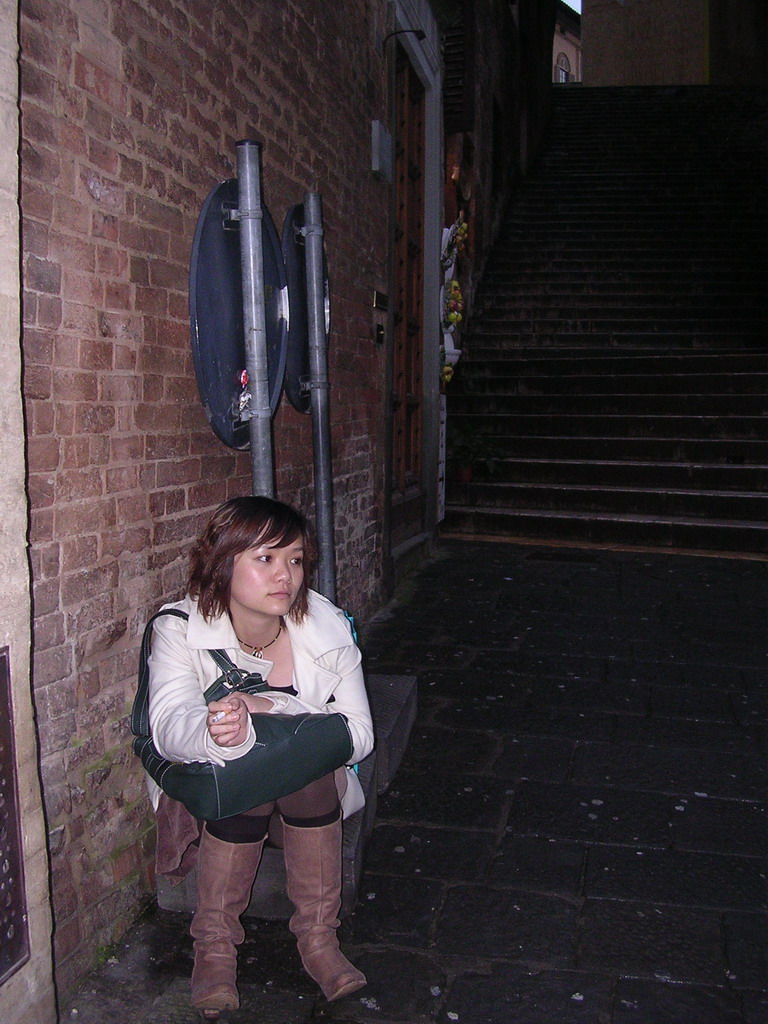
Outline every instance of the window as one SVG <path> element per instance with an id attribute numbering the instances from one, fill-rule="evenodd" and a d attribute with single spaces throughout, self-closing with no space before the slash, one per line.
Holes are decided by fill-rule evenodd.
<path id="1" fill-rule="evenodd" d="M 571 78 L 571 68 L 570 63 L 567 57 L 564 53 L 560 53 L 556 59 L 554 81 L 557 83 L 567 83 Z"/>

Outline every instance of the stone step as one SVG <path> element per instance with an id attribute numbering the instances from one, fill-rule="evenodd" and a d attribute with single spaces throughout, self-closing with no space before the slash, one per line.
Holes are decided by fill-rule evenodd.
<path id="1" fill-rule="evenodd" d="M 557 436 L 619 438 L 617 437 L 699 439 L 704 440 L 730 438 L 763 441 L 768 440 L 768 421 L 765 416 L 734 413 L 722 415 L 682 415 L 674 412 L 666 415 L 613 413 L 603 414 L 592 411 L 574 414 L 560 412 L 500 414 L 486 410 L 463 414 L 460 421 L 474 432 L 493 436 L 522 435 L 541 437 L 553 434 Z"/>
<path id="2" fill-rule="evenodd" d="M 600 461 L 653 462 L 657 465 L 684 463 L 696 465 L 707 464 L 711 466 L 768 466 L 768 440 L 751 440 L 729 437 L 725 438 L 639 437 L 620 436 L 615 437 L 580 435 L 560 436 L 545 435 L 541 436 L 500 434 L 489 438 L 494 447 L 522 459 L 563 459 Z"/>
<path id="3" fill-rule="evenodd" d="M 764 329 L 756 322 L 749 331 L 731 329 L 725 324 L 720 330 L 700 329 L 693 333 L 666 329 L 662 332 L 651 329 L 598 331 L 568 330 L 563 324 L 542 326 L 541 330 L 535 332 L 528 328 L 522 329 L 518 324 L 505 329 L 500 325 L 496 331 L 475 332 L 474 336 L 480 339 L 481 345 L 494 346 L 506 349 L 527 348 L 538 345 L 545 349 L 567 346 L 588 348 L 601 347 L 606 351 L 613 349 L 632 350 L 655 347 L 660 350 L 677 349 L 687 346 L 692 349 L 707 350 L 728 348 L 731 344 L 735 350 L 750 348 L 760 351 L 765 351 Z"/>
<path id="4" fill-rule="evenodd" d="M 692 395 L 711 393 L 721 395 L 768 395 L 768 372 L 713 373 L 601 374 L 573 373 L 560 375 L 544 374 L 513 374 L 478 365 L 476 369 L 467 363 L 455 393 L 475 397 L 490 394 L 502 394 L 510 396 L 580 394 L 591 396 L 610 393 L 659 395 L 665 393 Z"/>
<path id="5" fill-rule="evenodd" d="M 345 820 L 343 826 L 342 871 L 342 917 L 351 912 L 356 901 L 366 843 L 373 827 L 378 795 L 386 791 L 393 779 L 406 748 L 417 710 L 416 676 L 392 675 L 369 675 L 366 679 L 376 739 L 376 749 L 359 764 L 359 777 L 366 799 L 364 808 Z M 267 843 L 245 915 L 267 919 L 287 919 L 293 910 L 287 895 L 279 815 L 275 815 Z M 163 877 L 157 878 L 157 901 L 162 909 L 192 914 L 195 910 L 197 874 L 194 868 L 179 885 L 173 886 Z"/>
<path id="6" fill-rule="evenodd" d="M 483 394 L 455 394 L 451 400 L 451 411 L 458 415 L 482 412 L 488 414 L 525 414 L 540 415 L 546 413 L 562 415 L 666 415 L 699 416 L 727 415 L 737 408 L 740 415 L 763 416 L 768 412 L 768 393 L 734 395 L 711 393 L 678 393 L 653 394 L 612 392 L 606 393 L 577 394 L 561 392 L 543 395 L 533 394 L 508 394 L 498 391 L 489 391 Z"/>
<path id="7" fill-rule="evenodd" d="M 758 351 L 699 351 L 683 350 L 675 352 L 652 349 L 645 351 L 634 350 L 623 353 L 609 351 L 561 348 L 545 350 L 539 349 L 518 349 L 480 348 L 471 340 L 465 345 L 463 341 L 462 377 L 515 375 L 534 377 L 559 374 L 565 379 L 586 374 L 621 375 L 640 374 L 664 376 L 670 374 L 765 373 L 768 369 L 768 355 Z"/>
<path id="8" fill-rule="evenodd" d="M 666 462 L 652 458 L 648 460 L 578 458 L 569 459 L 553 449 L 548 455 L 540 458 L 502 456 L 489 464 L 481 462 L 476 465 L 473 488 L 483 482 L 493 483 L 500 489 L 506 484 L 522 483 L 584 486 L 595 485 L 620 487 L 701 489 L 713 493 L 721 491 L 766 494 L 768 490 L 768 461 L 745 465 L 733 464 L 688 462 L 682 459 Z M 768 456 L 768 445 L 764 445 L 762 456 Z"/>
<path id="9" fill-rule="evenodd" d="M 603 514 L 557 510 L 513 510 L 448 505 L 441 529 L 442 536 L 479 536 L 501 538 L 532 538 L 573 542 L 690 550 L 705 550 L 764 555 L 768 550 L 768 526 L 763 522 L 753 522 L 656 516 Z"/>
<path id="10" fill-rule="evenodd" d="M 768 522 L 768 494 L 741 490 L 705 490 L 692 479 L 690 488 L 676 486 L 662 487 L 642 486 L 642 479 L 638 479 L 638 486 L 625 486 L 615 480 L 609 465 L 605 472 L 602 486 L 568 480 L 562 483 L 547 483 L 495 481 L 474 481 L 470 483 L 451 483 L 447 489 L 447 500 L 454 506 L 521 511 L 526 510 L 566 511 L 570 513 L 639 514 L 647 516 L 686 517 L 708 520 L 714 518 L 731 521 Z M 655 467 L 650 467 L 649 475 L 653 480 Z"/>

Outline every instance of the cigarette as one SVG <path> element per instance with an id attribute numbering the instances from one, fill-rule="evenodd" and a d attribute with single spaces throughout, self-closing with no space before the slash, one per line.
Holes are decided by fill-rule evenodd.
<path id="1" fill-rule="evenodd" d="M 211 724 L 215 724 L 222 720 L 225 716 L 226 712 L 224 711 L 220 711 L 215 714 L 211 720 Z"/>

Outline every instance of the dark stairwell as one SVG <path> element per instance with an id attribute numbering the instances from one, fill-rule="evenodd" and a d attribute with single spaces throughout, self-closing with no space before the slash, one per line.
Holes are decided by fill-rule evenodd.
<path id="1" fill-rule="evenodd" d="M 589 89 L 556 87 L 551 128 L 539 165 L 521 189 L 483 279 L 476 314 L 462 342 L 463 355 L 448 391 L 448 429 L 487 439 L 484 455 L 474 461 L 472 482 L 458 482 L 455 465 L 448 461 L 444 532 L 755 554 L 768 552 L 768 452 L 766 324 L 766 116 L 764 92 L 710 87 Z"/>

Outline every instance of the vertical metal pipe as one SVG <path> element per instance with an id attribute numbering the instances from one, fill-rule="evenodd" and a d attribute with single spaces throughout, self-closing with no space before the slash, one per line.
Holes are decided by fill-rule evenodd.
<path id="1" fill-rule="evenodd" d="M 336 571 L 334 537 L 333 484 L 331 453 L 329 388 L 327 362 L 327 338 L 325 314 L 325 280 L 323 250 L 322 208 L 320 194 L 307 192 L 304 199 L 305 256 L 309 344 L 309 376 L 314 456 L 314 479 L 318 557 L 317 590 L 332 601 L 336 601 Z"/>
<path id="2" fill-rule="evenodd" d="M 250 400 L 248 406 L 252 486 L 252 494 L 274 497 L 274 475 L 272 451 L 271 414 L 267 353 L 262 239 L 261 170 L 261 144 L 250 139 L 236 143 L 238 180 L 238 194 L 246 367 Z"/>

